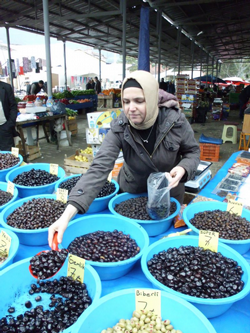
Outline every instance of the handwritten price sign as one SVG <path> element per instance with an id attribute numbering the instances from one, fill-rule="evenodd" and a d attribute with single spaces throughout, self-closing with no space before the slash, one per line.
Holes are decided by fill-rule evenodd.
<path id="1" fill-rule="evenodd" d="M 199 235 L 199 247 L 201 247 L 205 249 L 205 250 L 208 249 L 214 252 L 217 252 L 218 250 L 218 244 L 219 234 L 220 233 L 211 231 L 205 230 L 200 230 Z"/>
<path id="2" fill-rule="evenodd" d="M 235 214 L 241 216 L 243 207 L 242 203 L 238 201 L 232 200 L 234 199 L 229 199 L 228 201 L 227 208 L 227 212 L 228 210 L 231 214 Z"/>
<path id="3" fill-rule="evenodd" d="M 19 148 L 12 147 L 11 149 L 11 153 L 16 157 L 18 157 L 19 153 Z"/>
<path id="4" fill-rule="evenodd" d="M 68 190 L 60 188 L 58 188 L 56 194 L 56 198 L 59 202 L 60 201 L 64 203 L 67 203 L 68 194 Z"/>
<path id="5" fill-rule="evenodd" d="M 7 258 L 9 254 L 9 250 L 11 245 L 11 238 L 6 232 L 2 231 L 1 230 L 0 237 L 0 255 L 1 257 L 5 257 Z"/>
<path id="6" fill-rule="evenodd" d="M 58 174 L 58 164 L 50 164 L 50 173 L 57 176 Z"/>
<path id="7" fill-rule="evenodd" d="M 148 310 L 155 313 L 157 315 L 161 317 L 161 292 L 160 290 L 156 290 L 144 289 L 146 290 L 140 289 L 136 289 L 135 292 L 135 297 L 136 309 L 137 311 L 142 310 Z"/>
<path id="8" fill-rule="evenodd" d="M 13 195 L 14 195 L 14 190 L 15 186 L 14 183 L 13 183 L 10 181 L 8 181 L 7 186 L 7 192 L 8 192 Z"/>
<path id="9" fill-rule="evenodd" d="M 85 263 L 85 259 L 79 257 L 71 254 L 69 254 L 68 262 L 67 275 L 68 277 L 72 277 L 73 279 L 81 282 L 82 284 L 84 280 L 84 273 Z"/>

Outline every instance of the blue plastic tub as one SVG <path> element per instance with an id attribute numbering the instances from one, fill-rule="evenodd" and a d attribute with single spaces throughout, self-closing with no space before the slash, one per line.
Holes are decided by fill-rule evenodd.
<path id="1" fill-rule="evenodd" d="M 39 229 L 33 230 L 22 229 L 14 228 L 10 226 L 6 223 L 7 221 L 7 217 L 16 209 L 21 206 L 26 202 L 33 199 L 43 198 L 47 198 L 56 200 L 56 195 L 42 194 L 44 195 L 38 195 L 30 197 L 27 197 L 16 201 L 6 207 L 0 214 L 0 223 L 3 227 L 12 231 L 17 235 L 21 244 L 32 246 L 47 245 L 48 243 L 48 228 Z"/>
<path id="2" fill-rule="evenodd" d="M 115 191 L 111 194 L 107 196 L 95 199 L 90 206 L 87 212 L 89 214 L 93 214 L 98 213 L 108 208 L 108 204 L 111 199 L 117 194 L 119 190 L 119 186 L 117 182 L 113 180 L 111 182 L 115 184 Z M 72 178 L 77 177 L 82 175 L 80 174 L 75 174 L 77 175 L 73 175 L 60 179 L 57 183 L 55 187 L 55 193 L 62 183 Z"/>
<path id="3" fill-rule="evenodd" d="M 125 289 L 105 296 L 100 299 L 91 307 L 82 314 L 76 325 L 76 333 L 82 333 L 91 332 L 96 333 L 113 326 L 121 319 L 130 319 L 135 308 L 135 289 Z M 168 319 L 170 320 L 175 329 L 179 329 L 184 333 L 216 333 L 216 332 L 212 325 L 204 315 L 196 308 L 186 301 L 165 292 L 161 292 L 161 314 L 163 320 Z"/>
<path id="4" fill-rule="evenodd" d="M 87 263 L 94 267 L 102 280 L 109 280 L 116 279 L 128 273 L 132 269 L 135 264 L 141 257 L 145 250 L 149 244 L 149 238 L 146 232 L 141 226 L 134 222 L 130 221 L 126 221 L 118 217 L 112 215 L 97 214 L 95 215 L 87 216 L 77 219 L 71 223 L 66 230 L 64 234 L 62 243 L 60 246 L 67 249 L 69 245 L 75 238 L 85 234 L 91 233 L 99 230 L 104 231 L 114 231 L 115 229 L 131 236 L 131 238 L 135 240 L 140 248 L 140 252 L 134 257 L 123 261 L 118 262 L 104 263 L 86 260 Z"/>
<path id="5" fill-rule="evenodd" d="M 1 264 L 0 265 L 0 271 L 12 264 L 13 261 L 17 253 L 19 246 L 19 240 L 15 233 L 7 229 L 0 228 L 0 234 L 2 230 L 6 232 L 11 238 L 11 244 L 9 252 L 9 255 L 7 259 Z"/>
<path id="6" fill-rule="evenodd" d="M 14 193 L 12 199 L 5 204 L 0 206 L 0 212 L 6 207 L 13 202 L 17 200 L 18 196 L 18 191 L 16 187 L 14 189 Z M 6 193 L 7 189 L 8 184 L 5 182 L 0 182 L 0 190 L 5 191 Z"/>
<path id="7" fill-rule="evenodd" d="M 140 224 L 147 232 L 149 236 L 156 236 L 165 232 L 169 229 L 176 215 L 179 213 L 180 209 L 180 204 L 176 199 L 172 198 L 170 198 L 170 202 L 175 202 L 177 207 L 176 211 L 171 215 L 165 219 L 159 220 L 144 220 L 132 219 L 121 215 L 117 213 L 114 209 L 116 205 L 122 203 L 120 202 L 126 201 L 132 198 L 135 198 L 144 196 L 148 196 L 148 193 L 138 194 L 123 193 L 116 196 L 112 199 L 110 200 L 109 204 L 109 208 L 110 212 L 116 216 L 122 217 L 124 219 L 129 221 L 133 221 Z"/>
<path id="8" fill-rule="evenodd" d="M 205 211 L 209 211 L 218 209 L 222 211 L 226 211 L 227 209 L 227 203 L 221 202 L 198 202 L 189 205 L 185 208 L 183 214 L 183 218 L 186 224 L 193 231 L 189 234 L 198 235 L 199 235 L 199 230 L 195 227 L 189 222 L 194 216 L 194 214 Z M 231 247 L 235 250 L 241 254 L 247 253 L 250 248 L 250 239 L 244 240 L 230 240 L 219 238 L 219 241 L 224 243 Z M 250 211 L 247 209 L 243 209 L 242 214 L 241 216 L 245 218 L 250 222 Z"/>
<path id="9" fill-rule="evenodd" d="M 12 167 L 6 169 L 0 170 L 0 180 L 1 182 L 5 182 L 7 173 L 16 168 L 23 162 L 23 158 L 19 153 L 18 158 L 19 156 L 19 162 L 15 165 Z M 10 151 L 0 151 L 1 155 L 2 154 L 12 153 Z"/>
<path id="10" fill-rule="evenodd" d="M 1 272 L 0 275 L 1 282 L 0 289 L 1 299 L 0 318 L 9 314 L 7 310 L 10 306 L 14 306 L 16 310 L 14 314 L 14 317 L 27 311 L 24 304 L 27 300 L 30 300 L 32 304 L 32 308 L 34 308 L 38 305 L 43 305 L 45 309 L 49 309 L 50 298 L 51 294 L 43 293 L 36 293 L 30 296 L 29 291 L 31 283 L 37 283 L 37 279 L 33 278 L 29 271 L 29 264 L 31 258 L 27 258 L 12 265 Z M 91 266 L 86 264 L 84 276 L 84 283 L 86 283 L 87 289 L 92 300 L 91 308 L 101 296 L 101 282 L 99 277 L 95 270 Z M 67 259 L 62 267 L 55 276 L 47 280 L 51 280 L 58 279 L 62 276 L 67 276 Z M 76 323 L 62 332 L 66 333 L 75 332 Z M 42 295 L 42 301 L 38 303 L 35 300 L 35 296 Z M 77 319 L 79 320 L 81 316 Z"/>
<path id="11" fill-rule="evenodd" d="M 24 186 L 16 184 L 15 185 L 17 188 L 19 193 L 19 197 L 23 198 L 31 196 L 33 196 L 41 194 L 52 194 L 54 191 L 55 186 L 58 181 L 65 176 L 65 172 L 64 169 L 59 166 L 58 169 L 58 174 L 59 180 L 50 184 L 39 186 L 31 187 L 33 186 Z M 13 182 L 13 179 L 18 175 L 24 172 L 30 171 L 32 169 L 40 169 L 49 172 L 50 170 L 50 164 L 48 163 L 38 163 L 34 164 L 28 164 L 26 165 L 13 170 L 7 173 L 6 178 L 7 183 L 9 180 Z"/>
<path id="12" fill-rule="evenodd" d="M 235 295 L 226 298 L 214 299 L 209 299 L 199 298 L 180 293 L 164 285 L 154 278 L 147 268 L 147 263 L 153 256 L 153 255 L 169 248 L 178 248 L 181 246 L 198 246 L 199 237 L 195 236 L 177 236 L 175 237 L 162 239 L 154 243 L 147 249 L 145 251 L 141 259 L 141 267 L 146 277 L 153 285 L 155 287 L 168 292 L 174 295 L 182 298 L 196 306 L 207 318 L 212 318 L 220 315 L 227 311 L 234 303 L 242 299 L 248 295 L 250 291 L 250 267 L 247 261 L 237 252 L 230 247 L 222 243 L 218 243 L 218 251 L 224 256 L 232 259 L 238 262 L 238 263 L 242 268 L 243 272 L 242 279 L 244 282 L 244 286 L 241 292 Z"/>

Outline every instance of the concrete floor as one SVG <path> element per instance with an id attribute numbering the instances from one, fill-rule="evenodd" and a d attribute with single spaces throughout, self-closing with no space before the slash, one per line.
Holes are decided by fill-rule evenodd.
<path id="1" fill-rule="evenodd" d="M 86 140 L 85 130 L 88 126 L 87 125 L 87 116 L 83 114 L 78 116 L 77 125 L 78 123 L 78 133 L 76 136 L 72 136 L 72 146 L 61 146 L 59 150 L 57 150 L 57 146 L 55 144 L 47 143 L 46 139 L 39 140 L 39 144 L 41 149 L 42 156 L 31 162 L 38 163 L 54 163 L 58 164 L 63 167 L 65 155 L 69 156 L 74 154 L 77 148 L 85 149 L 87 147 Z M 238 118 L 239 110 L 230 111 L 230 116 L 227 121 L 238 123 L 238 140 L 237 144 L 233 144 L 229 142 L 222 144 L 220 148 L 220 158 L 219 162 L 214 162 L 210 168 L 213 177 L 233 152 L 239 151 L 238 150 L 240 132 L 242 127 L 242 121 Z M 224 122 L 225 121 L 214 121 L 211 117 L 211 113 L 208 113 L 208 118 L 205 124 L 201 124 L 195 123 L 191 125 L 193 129 L 195 134 L 195 138 L 199 141 L 200 136 L 202 133 L 207 136 L 215 138 L 221 138 Z M 33 137 L 35 137 L 35 132 L 33 128 Z"/>

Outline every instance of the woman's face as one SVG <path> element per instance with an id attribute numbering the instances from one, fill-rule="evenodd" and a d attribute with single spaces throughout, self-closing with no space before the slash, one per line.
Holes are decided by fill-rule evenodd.
<path id="1" fill-rule="evenodd" d="M 130 87 L 123 90 L 123 106 L 126 117 L 132 122 L 137 125 L 142 124 L 145 119 L 146 115 L 146 103 L 143 91 L 142 89 L 133 87 Z"/>

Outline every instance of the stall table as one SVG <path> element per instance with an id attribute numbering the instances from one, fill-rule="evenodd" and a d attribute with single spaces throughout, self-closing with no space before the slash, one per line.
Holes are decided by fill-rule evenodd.
<path id="1" fill-rule="evenodd" d="M 37 135 L 36 142 L 38 146 L 38 141 L 43 138 L 39 138 L 39 125 L 42 125 L 47 142 L 49 142 L 49 138 L 45 128 L 46 121 L 47 122 L 53 121 L 58 119 L 62 119 L 65 126 L 65 128 L 69 145 L 72 145 L 71 140 L 68 129 L 67 120 L 67 115 L 65 114 L 60 114 L 58 115 L 48 116 L 42 117 L 38 119 L 33 119 L 25 121 L 20 121 L 16 123 L 17 130 L 20 134 L 21 141 L 22 147 L 24 154 L 23 158 L 26 163 L 27 161 L 28 156 L 26 148 L 24 135 L 23 130 L 23 128 L 28 127 L 36 127 L 36 131 Z M 59 149 L 60 136 L 60 132 L 57 132 L 57 149 Z"/>

